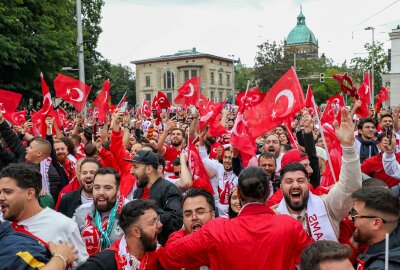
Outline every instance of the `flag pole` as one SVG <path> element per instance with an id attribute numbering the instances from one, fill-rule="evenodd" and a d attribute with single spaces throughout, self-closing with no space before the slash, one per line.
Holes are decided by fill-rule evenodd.
<path id="1" fill-rule="evenodd" d="M 389 270 L 389 235 L 387 232 L 385 235 L 385 270 Z"/>
<path id="2" fill-rule="evenodd" d="M 116 108 L 118 108 L 121 104 L 127 92 L 125 92 L 118 104 Z"/>
<path id="3" fill-rule="evenodd" d="M 333 169 L 333 167 L 327 144 L 325 138 L 323 130 L 323 126 L 321 124 L 320 117 L 319 119 L 317 107 L 315 101 L 314 97 L 312 100 L 312 101 L 314 109 L 317 119 L 320 130 L 321 136 L 323 140 L 325 150 L 327 153 L 328 163 L 335 183 L 337 183 L 337 181 L 335 173 Z"/>

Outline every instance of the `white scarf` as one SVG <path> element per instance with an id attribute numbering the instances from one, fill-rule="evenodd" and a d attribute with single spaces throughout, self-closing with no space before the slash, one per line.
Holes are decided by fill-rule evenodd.
<path id="1" fill-rule="evenodd" d="M 334 231 L 331 223 L 330 218 L 327 212 L 325 204 L 321 198 L 315 195 L 310 192 L 309 197 L 307 204 L 306 217 L 309 230 L 312 236 L 315 241 L 320 240 L 332 240 L 338 242 L 337 237 Z M 283 197 L 276 210 L 281 214 L 290 215 L 284 198 Z"/>
<path id="2" fill-rule="evenodd" d="M 125 235 L 123 235 L 120 241 L 119 245 L 119 249 L 118 254 L 120 258 L 127 262 L 122 268 L 124 270 L 139 270 L 140 268 L 140 261 L 134 256 L 130 254 L 129 254 L 126 241 Z"/>
<path id="3" fill-rule="evenodd" d="M 40 162 L 40 172 L 42 176 L 42 189 L 48 194 L 50 194 L 49 179 L 48 173 L 51 162 L 52 161 L 51 157 L 48 157 Z"/>

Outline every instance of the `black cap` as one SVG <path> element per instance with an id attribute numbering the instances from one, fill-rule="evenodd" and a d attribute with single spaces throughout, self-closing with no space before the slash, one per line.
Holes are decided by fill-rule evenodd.
<path id="1" fill-rule="evenodd" d="M 150 165 L 156 169 L 158 168 L 159 164 L 157 154 L 151 151 L 145 150 L 141 150 L 137 152 L 138 153 L 134 156 L 133 160 L 129 159 L 125 159 L 125 160 L 130 162 L 139 163 L 143 164 Z"/>

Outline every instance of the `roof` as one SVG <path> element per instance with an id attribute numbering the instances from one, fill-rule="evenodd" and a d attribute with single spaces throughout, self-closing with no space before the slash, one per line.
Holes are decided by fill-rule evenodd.
<path id="1" fill-rule="evenodd" d="M 306 25 L 305 21 L 305 17 L 302 12 L 302 9 L 297 17 L 297 26 L 292 29 L 287 37 L 286 41 L 286 45 L 290 45 L 309 44 L 313 44 L 318 45 L 318 43 L 313 33 Z"/>
<path id="2" fill-rule="evenodd" d="M 182 50 L 177 52 L 177 53 L 170 55 L 162 55 L 159 57 L 145 59 L 132 61 L 131 63 L 134 64 L 139 64 L 155 62 L 171 61 L 175 60 L 199 58 L 211 58 L 215 59 L 219 61 L 232 62 L 233 60 L 229 58 L 227 58 L 205 53 L 197 52 L 196 48 L 194 48 L 190 50 Z"/>

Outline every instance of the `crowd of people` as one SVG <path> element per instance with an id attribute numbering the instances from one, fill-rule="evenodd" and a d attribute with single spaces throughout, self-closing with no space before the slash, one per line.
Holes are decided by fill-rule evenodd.
<path id="1" fill-rule="evenodd" d="M 370 118 L 357 119 L 354 112 L 342 107 L 339 120 L 334 122 L 334 132 L 341 147 L 341 165 L 338 179 L 333 183 L 323 184 L 330 166 L 329 154 L 317 117 L 306 108 L 299 113 L 290 127 L 281 125 L 256 139 L 258 164 L 244 167 L 241 152 L 230 144 L 230 136 L 235 124 L 236 111 L 232 105 L 221 111 L 220 121 L 228 133 L 212 138 L 208 129 L 199 130 L 199 112 L 193 109 L 179 109 L 175 115 L 163 111 L 157 120 L 134 112 L 127 113 L 118 108 L 100 124 L 93 115 L 70 114 L 74 124 L 60 131 L 51 116 L 46 119 L 46 133 L 39 137 L 33 135 L 31 120 L 20 126 L 12 125 L 4 119 L 0 111 L 0 205 L 1 209 L 0 218 L 0 269 L 119 269 L 344 269 L 384 269 L 385 261 L 391 269 L 400 269 L 399 195 L 400 165 L 400 133 L 399 110 L 375 112 L 371 110 Z M 207 175 L 203 180 L 194 174 L 188 149 L 189 141 L 194 142 L 199 159 L 194 166 L 204 165 Z M 200 181 L 208 183 L 211 188 L 201 188 Z"/>

